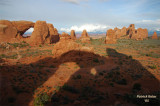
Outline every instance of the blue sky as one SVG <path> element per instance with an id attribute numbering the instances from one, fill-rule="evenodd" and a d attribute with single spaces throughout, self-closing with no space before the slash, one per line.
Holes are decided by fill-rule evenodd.
<path id="1" fill-rule="evenodd" d="M 52 23 L 59 31 L 63 31 L 68 32 L 72 29 L 74 29 L 78 32 L 80 32 L 84 29 L 87 29 L 88 32 L 101 31 L 107 32 L 105 31 L 110 28 L 118 27 L 120 28 L 124 26 L 128 27 L 130 23 L 131 24 L 135 24 L 136 28 L 143 27 L 141 28 L 146 28 L 150 31 L 160 31 L 160 0 L 0 0 L 0 19 L 13 20 L 26 20 L 35 22 L 37 20 L 44 20 L 48 22 L 48 23 Z"/>

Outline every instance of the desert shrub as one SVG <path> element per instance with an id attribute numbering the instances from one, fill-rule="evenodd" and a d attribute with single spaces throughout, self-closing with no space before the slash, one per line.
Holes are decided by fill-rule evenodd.
<path id="1" fill-rule="evenodd" d="M 41 93 L 43 94 L 38 94 L 36 98 L 34 100 L 34 106 L 43 106 L 47 103 L 50 98 L 47 93 Z"/>
<path id="2" fill-rule="evenodd" d="M 103 76 L 104 75 L 103 72 L 99 72 L 99 75 Z"/>
<path id="3" fill-rule="evenodd" d="M 122 79 L 118 81 L 115 82 L 118 84 L 123 85 L 127 85 L 127 80 L 123 78 L 124 79 Z"/>
<path id="4" fill-rule="evenodd" d="M 24 41 L 23 41 L 19 43 L 7 43 L 10 45 L 15 48 L 18 47 L 22 48 L 30 45 Z"/>
<path id="5" fill-rule="evenodd" d="M 149 68 L 154 69 L 158 68 L 157 67 L 156 65 L 151 65 L 153 66 L 149 66 Z"/>
<path id="6" fill-rule="evenodd" d="M 94 58 L 93 60 L 96 64 L 97 63 L 99 62 L 98 58 Z"/>
<path id="7" fill-rule="evenodd" d="M 114 87 L 114 83 L 109 83 L 110 86 Z"/>
<path id="8" fill-rule="evenodd" d="M 2 54 L 1 53 L 0 58 L 7 58 L 12 59 L 16 59 L 18 55 L 15 53 L 14 53 L 10 55 Z"/>
<path id="9" fill-rule="evenodd" d="M 77 80 L 75 79 L 81 79 L 81 75 L 79 74 L 75 76 L 73 76 L 73 79 Z"/>
<path id="10" fill-rule="evenodd" d="M 141 84 L 137 83 L 135 83 L 132 88 L 132 92 L 135 93 L 141 90 Z"/>
<path id="11" fill-rule="evenodd" d="M 64 84 L 66 85 L 63 85 L 62 89 L 66 91 L 68 91 L 72 93 L 76 93 L 75 94 L 80 92 L 75 88 L 71 86 Z"/>
<path id="12" fill-rule="evenodd" d="M 129 58 L 132 59 L 132 56 L 130 54 Z"/>

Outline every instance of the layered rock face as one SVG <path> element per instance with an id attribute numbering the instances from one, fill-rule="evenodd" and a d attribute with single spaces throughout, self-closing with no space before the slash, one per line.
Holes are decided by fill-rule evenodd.
<path id="1" fill-rule="evenodd" d="M 76 40 L 76 35 L 74 30 L 71 30 L 71 34 L 69 35 L 71 35 L 71 39 Z"/>
<path id="2" fill-rule="evenodd" d="M 108 30 L 107 30 L 105 43 L 108 44 L 112 44 L 116 43 L 116 35 L 114 30 L 110 29 Z"/>
<path id="3" fill-rule="evenodd" d="M 80 39 L 82 43 L 90 43 L 90 38 L 86 30 L 83 30 L 82 34 L 81 35 Z"/>
<path id="4" fill-rule="evenodd" d="M 155 31 L 153 35 L 152 34 L 152 39 L 158 39 L 157 33 Z"/>
<path id="5" fill-rule="evenodd" d="M 93 48 L 89 47 L 83 47 L 82 45 L 78 44 L 72 40 L 71 39 L 69 40 L 64 40 L 57 43 L 55 45 L 52 51 L 52 54 L 56 57 L 58 57 L 70 51 L 74 51 L 72 50 L 78 51 L 93 52 Z"/>

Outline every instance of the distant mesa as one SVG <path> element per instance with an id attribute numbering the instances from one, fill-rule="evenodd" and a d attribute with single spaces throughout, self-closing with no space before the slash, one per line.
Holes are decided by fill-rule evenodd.
<path id="1" fill-rule="evenodd" d="M 152 34 L 152 39 L 158 39 L 157 33 L 155 31 L 153 35 Z"/>
<path id="2" fill-rule="evenodd" d="M 36 21 L 36 23 L 34 23 L 30 21 L 12 21 L 4 20 L 0 20 L 0 42 L 8 42 L 13 43 L 23 41 L 25 41 L 31 45 L 35 45 L 44 44 L 46 43 L 49 44 L 58 42 L 60 38 L 59 35 L 58 31 L 53 25 L 48 23 L 47 25 L 46 21 Z M 23 34 L 30 28 L 34 28 L 34 30 L 30 37 L 25 38 L 24 36 L 23 38 Z"/>

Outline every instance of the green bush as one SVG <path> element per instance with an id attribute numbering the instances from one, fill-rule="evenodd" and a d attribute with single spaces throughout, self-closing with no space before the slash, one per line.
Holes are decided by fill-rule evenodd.
<path id="1" fill-rule="evenodd" d="M 44 103 L 45 105 L 48 101 L 50 97 L 49 97 L 47 93 L 43 93 L 38 95 L 37 96 L 34 100 L 34 106 L 44 106 Z"/>
<path id="2" fill-rule="evenodd" d="M 153 66 L 149 66 L 149 68 L 154 69 L 158 68 L 157 67 L 156 65 L 151 65 Z"/>
<path id="3" fill-rule="evenodd" d="M 94 58 L 93 61 L 97 63 L 99 62 L 98 58 Z"/>

